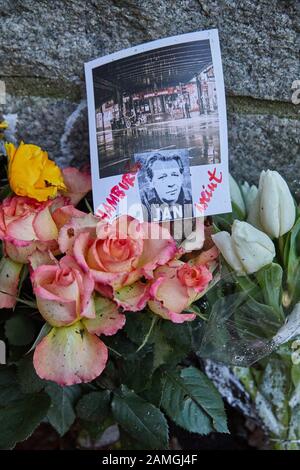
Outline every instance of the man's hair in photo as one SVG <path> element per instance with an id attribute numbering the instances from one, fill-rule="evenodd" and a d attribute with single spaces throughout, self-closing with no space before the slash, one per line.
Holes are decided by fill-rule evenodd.
<path id="1" fill-rule="evenodd" d="M 149 179 L 152 180 L 153 176 L 153 172 L 152 168 L 153 164 L 157 161 L 168 162 L 175 160 L 177 163 L 181 174 L 182 172 L 183 174 L 184 168 L 181 158 L 178 154 L 168 155 L 168 156 L 160 154 L 161 153 L 157 153 L 150 157 L 146 164 L 146 172 Z"/>

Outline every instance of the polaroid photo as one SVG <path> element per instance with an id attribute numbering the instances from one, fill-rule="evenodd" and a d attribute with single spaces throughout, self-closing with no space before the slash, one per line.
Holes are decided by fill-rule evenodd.
<path id="1" fill-rule="evenodd" d="M 128 214 L 145 221 L 168 221 L 229 212 L 231 208 L 229 189 L 227 128 L 225 96 L 218 32 L 214 30 L 195 32 L 158 40 L 114 53 L 86 63 L 85 67 L 89 121 L 89 128 L 94 210 L 99 217 L 111 220 L 119 215 Z"/>

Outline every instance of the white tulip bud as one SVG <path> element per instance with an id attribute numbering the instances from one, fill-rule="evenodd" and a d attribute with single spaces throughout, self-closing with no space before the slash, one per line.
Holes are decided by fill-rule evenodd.
<path id="1" fill-rule="evenodd" d="M 214 242 L 229 265 L 235 270 L 238 275 L 250 274 L 258 271 L 263 267 L 271 263 L 275 255 L 275 248 L 271 239 L 265 234 L 246 222 L 235 220 L 232 226 L 232 235 L 230 236 L 228 232 L 220 232 L 212 236 Z"/>
<path id="2" fill-rule="evenodd" d="M 268 170 L 262 172 L 260 176 L 259 186 L 257 195 L 255 199 L 252 203 L 249 211 L 248 222 L 263 230 L 272 238 L 277 238 L 288 232 L 294 225 L 296 215 L 294 202 L 286 181 L 281 177 L 279 173 L 275 171 Z"/>
<path id="3" fill-rule="evenodd" d="M 242 186 L 241 185 L 241 190 L 245 203 L 247 211 L 248 213 L 250 209 L 256 197 L 258 192 L 258 188 L 254 185 L 249 186 L 248 182 L 244 182 Z"/>
<path id="4" fill-rule="evenodd" d="M 230 175 L 229 174 L 230 194 L 232 203 L 234 203 L 240 211 L 242 219 L 246 216 L 246 209 L 243 197 L 239 186 L 234 178 Z"/>

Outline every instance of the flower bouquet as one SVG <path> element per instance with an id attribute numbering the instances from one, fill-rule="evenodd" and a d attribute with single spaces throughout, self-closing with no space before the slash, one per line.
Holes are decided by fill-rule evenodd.
<path id="1" fill-rule="evenodd" d="M 189 250 L 187 242 L 176 242 L 167 227 L 157 224 L 140 222 L 130 217 L 121 217 L 109 223 L 93 215 L 85 195 L 91 190 L 90 175 L 74 168 L 60 169 L 40 147 L 22 143 L 17 147 L 6 142 L 1 168 L 0 236 L 2 242 L 2 255 L 0 267 L 0 337 L 1 341 L 0 392 L 0 448 L 10 448 L 29 437 L 40 423 L 49 423 L 62 436 L 72 429 L 78 446 L 100 447 L 104 433 L 113 426 L 116 448 L 166 449 L 169 445 L 169 421 L 173 422 L 191 432 L 207 434 L 213 431 L 228 433 L 222 398 L 212 382 L 200 369 L 197 353 L 206 317 L 204 297 L 219 279 L 218 251 L 211 238 L 212 226 L 208 221 L 197 226 L 205 231 L 205 238 L 196 249 Z"/>
<path id="2" fill-rule="evenodd" d="M 241 187 L 231 178 L 231 189 L 233 214 L 214 217 L 215 234 L 211 237 L 222 254 L 222 267 L 221 282 L 208 295 L 210 302 L 210 314 L 202 341 L 199 353 L 202 357 L 208 358 L 207 371 L 218 382 L 215 371 L 231 374 L 231 383 L 238 384 L 239 395 L 243 388 L 245 400 L 252 406 L 252 413 L 268 435 L 270 446 L 276 449 L 300 449 L 300 342 L 297 338 L 300 333 L 300 227 L 299 210 L 284 179 L 275 171 L 261 172 L 258 188 L 245 183 Z M 225 369 L 210 362 L 211 360 L 227 364 L 231 369 Z"/>
<path id="3" fill-rule="evenodd" d="M 277 172 L 262 172 L 258 188 L 244 183 L 241 187 L 231 178 L 232 213 L 197 221 L 195 229 L 186 240 L 175 240 L 171 228 L 163 224 L 141 222 L 128 216 L 119 217 L 110 223 L 92 214 L 88 198 L 91 185 L 89 173 L 73 168 L 60 169 L 40 147 L 22 143 L 17 147 L 6 142 L 1 158 L 0 231 L 2 254 L 0 265 L 0 397 L 0 448 L 10 448 L 28 438 L 41 423 L 49 423 L 60 436 L 72 431 L 79 447 L 134 449 L 167 449 L 170 445 L 169 426 L 171 422 L 193 433 L 228 432 L 221 392 L 220 379 L 228 373 L 252 408 L 251 412 L 269 435 L 271 445 L 277 449 L 298 449 L 300 436 L 300 332 L 300 285 L 299 212 L 286 183 Z M 2 123 L 0 129 L 2 138 L 7 125 Z M 107 437 L 112 429 L 113 437 L 108 445 Z"/>

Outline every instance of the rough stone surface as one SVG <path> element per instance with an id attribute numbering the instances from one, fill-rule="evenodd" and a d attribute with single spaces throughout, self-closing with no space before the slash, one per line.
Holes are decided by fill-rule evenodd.
<path id="1" fill-rule="evenodd" d="M 300 167 L 300 121 L 272 115 L 241 115 L 235 114 L 229 114 L 228 124 L 229 130 L 229 140 L 230 170 L 241 183 L 245 180 L 258 185 L 259 175 L 263 169 L 278 170 L 287 180 L 296 194 L 298 199 L 300 199 L 300 187 L 299 183 Z"/>
<path id="2" fill-rule="evenodd" d="M 261 169 L 269 167 L 281 171 L 298 191 L 298 177 L 300 164 L 299 143 L 299 128 L 300 106 L 291 104 L 291 87 L 294 80 L 300 79 L 299 43 L 300 39 L 299 28 L 300 2 L 292 0 L 139 0 L 14 0 L 0 0 L 0 80 L 5 80 L 7 91 L 7 104 L 0 107 L 0 112 L 18 114 L 17 137 L 39 144 L 48 150 L 50 155 L 64 163 L 67 157 L 78 165 L 88 161 L 88 140 L 83 67 L 84 62 L 108 53 L 154 39 L 197 30 L 218 27 L 220 36 L 228 110 L 229 144 L 232 171 L 240 179 L 246 178 L 255 183 Z"/>
<path id="3" fill-rule="evenodd" d="M 213 27 L 219 28 L 221 42 L 225 76 L 228 93 L 262 98 L 290 100 L 290 85 L 299 75 L 299 3 L 293 0 L 175 0 L 171 2 L 164 0 L 67 0 L 38 1 L 32 0 L 1 0 L 0 5 L 0 13 L 1 49 L 0 53 L 1 75 L 8 77 L 35 77 L 80 82 L 83 78 L 83 63 L 88 60 L 120 49 L 158 38 Z"/>

